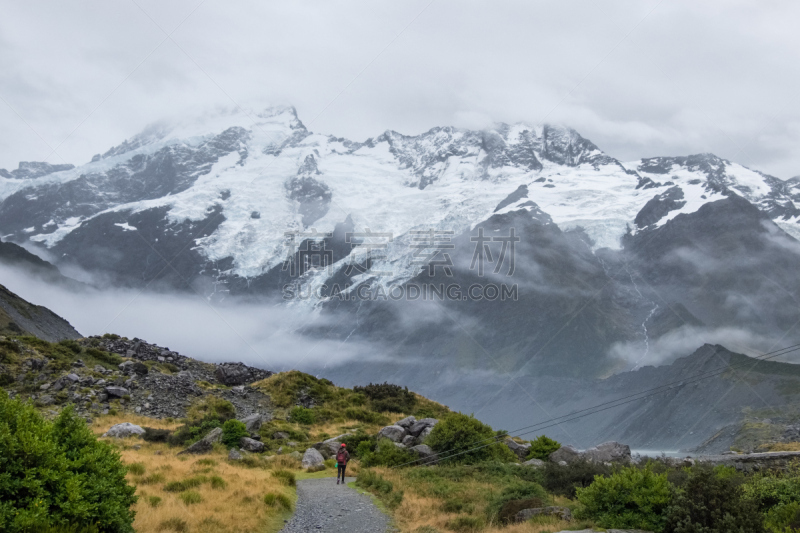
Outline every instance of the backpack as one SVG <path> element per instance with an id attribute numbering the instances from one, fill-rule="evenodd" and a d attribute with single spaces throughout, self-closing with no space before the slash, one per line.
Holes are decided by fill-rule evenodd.
<path id="1" fill-rule="evenodd" d="M 341 465 L 346 463 L 347 457 L 347 453 L 345 449 L 341 449 L 337 452 L 336 459 L 337 463 Z"/>

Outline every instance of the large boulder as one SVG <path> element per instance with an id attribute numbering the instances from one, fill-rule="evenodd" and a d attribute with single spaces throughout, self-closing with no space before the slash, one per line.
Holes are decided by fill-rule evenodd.
<path id="1" fill-rule="evenodd" d="M 322 447 L 326 449 L 329 453 L 329 455 L 335 455 L 338 451 L 344 438 L 351 435 L 351 433 L 345 433 L 332 438 L 326 440 L 321 443 Z"/>
<path id="2" fill-rule="evenodd" d="M 629 446 L 613 441 L 609 441 L 592 448 L 587 449 L 583 454 L 589 461 L 596 463 L 629 463 L 631 460 L 631 451 Z"/>
<path id="3" fill-rule="evenodd" d="M 558 463 L 563 462 L 570 464 L 584 460 L 582 453 L 574 447 L 570 445 L 564 445 L 549 455 L 549 459 L 551 462 Z"/>
<path id="4" fill-rule="evenodd" d="M 428 445 L 421 444 L 409 448 L 409 450 L 415 453 L 420 459 L 419 464 L 435 464 L 438 460 L 438 456 Z"/>
<path id="5" fill-rule="evenodd" d="M 383 428 L 379 431 L 378 435 L 378 439 L 387 438 L 392 441 L 396 443 L 401 442 L 406 435 L 406 430 L 399 426 L 395 425 L 391 425 Z"/>
<path id="6" fill-rule="evenodd" d="M 243 459 L 243 455 L 237 450 L 232 448 L 229 452 L 228 459 L 234 461 L 239 461 Z"/>
<path id="7" fill-rule="evenodd" d="M 393 424 L 402 427 L 405 429 L 409 429 L 416 421 L 416 418 L 413 416 L 409 416 Z"/>
<path id="8" fill-rule="evenodd" d="M 242 437 L 240 440 L 240 448 L 246 451 L 250 452 L 259 453 L 264 451 L 265 447 L 264 443 L 247 437 Z"/>
<path id="9" fill-rule="evenodd" d="M 517 442 L 510 438 L 505 438 L 504 443 L 518 458 L 520 462 L 525 461 L 530 451 L 530 443 L 521 444 Z"/>
<path id="10" fill-rule="evenodd" d="M 544 467 L 545 463 L 545 462 L 541 460 L 536 458 L 533 458 L 529 460 L 524 462 L 523 465 L 530 466 L 535 468 L 539 468 Z"/>
<path id="11" fill-rule="evenodd" d="M 303 455 L 302 460 L 302 466 L 305 468 L 315 467 L 324 464 L 324 458 L 319 451 L 312 447 L 307 449 Z"/>
<path id="12" fill-rule="evenodd" d="M 179 453 L 178 455 L 187 454 L 201 454 L 210 452 L 213 448 L 213 445 L 221 440 L 222 432 L 222 428 L 214 428 L 201 439 Z"/>
<path id="13" fill-rule="evenodd" d="M 414 422 L 409 429 L 409 433 L 418 438 L 425 429 L 434 427 L 438 423 L 438 419 L 430 418 L 425 418 Z"/>
<path id="14" fill-rule="evenodd" d="M 407 435 L 402 439 L 401 444 L 402 444 L 407 447 L 411 447 L 417 444 L 417 438 L 411 435 Z"/>
<path id="15" fill-rule="evenodd" d="M 269 371 L 247 366 L 242 363 L 224 363 L 217 365 L 215 372 L 215 378 L 221 383 L 225 385 L 231 386 L 244 385 L 265 379 L 274 373 Z"/>
<path id="16" fill-rule="evenodd" d="M 117 424 L 111 427 L 107 432 L 102 435 L 103 437 L 124 438 L 143 435 L 146 431 L 141 427 L 128 422 L 122 422 L 124 423 Z"/>
<path id="17" fill-rule="evenodd" d="M 424 442 L 431 433 L 433 430 L 433 426 L 429 426 L 431 427 L 426 427 L 419 435 L 417 438 L 420 442 Z"/>

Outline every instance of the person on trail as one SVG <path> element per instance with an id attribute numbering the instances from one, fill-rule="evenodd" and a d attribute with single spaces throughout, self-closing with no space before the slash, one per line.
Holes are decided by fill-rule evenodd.
<path id="1" fill-rule="evenodd" d="M 341 483 L 344 484 L 345 482 L 345 472 L 347 463 L 350 459 L 350 455 L 346 448 L 346 444 L 342 443 L 339 449 L 336 454 L 337 472 L 337 484 Z"/>

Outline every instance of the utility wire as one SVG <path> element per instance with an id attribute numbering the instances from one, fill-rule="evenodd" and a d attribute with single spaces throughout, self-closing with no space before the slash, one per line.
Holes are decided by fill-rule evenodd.
<path id="1" fill-rule="evenodd" d="M 483 439 L 469 444 L 469 449 L 456 453 L 452 453 L 455 449 L 444 451 L 436 460 L 451 458 L 487 447 L 509 436 L 512 432 L 518 436 L 525 435 L 600 412 L 654 396 L 672 389 L 676 386 L 683 386 L 717 376 L 726 372 L 750 365 L 754 361 L 746 361 L 736 365 L 727 365 L 718 369 L 706 371 L 649 389 L 556 417 L 541 422 L 502 433 L 494 437 Z M 772 352 L 768 352 L 757 357 L 753 357 L 755 364 L 800 350 L 800 344 L 796 344 Z M 394 467 L 395 468 L 429 460 L 424 458 L 420 458 Z M 482 443 L 487 443 L 479 446 L 474 446 Z M 529 430 L 522 433 L 518 433 L 524 430 Z"/>

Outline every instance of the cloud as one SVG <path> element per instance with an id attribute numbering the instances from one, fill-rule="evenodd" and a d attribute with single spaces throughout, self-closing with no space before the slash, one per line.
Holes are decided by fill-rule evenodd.
<path id="1" fill-rule="evenodd" d="M 617 342 L 609 350 L 609 356 L 632 369 L 647 366 L 657 366 L 670 364 L 677 359 L 691 354 L 704 344 L 719 344 L 734 352 L 756 357 L 784 346 L 779 339 L 765 336 L 740 328 L 711 328 L 691 326 L 687 325 L 673 330 L 654 340 L 650 340 L 648 348 L 641 341 Z M 789 356 L 788 362 L 798 362 L 796 353 Z"/>
<path id="2" fill-rule="evenodd" d="M 381 350 L 361 340 L 355 339 L 341 340 L 322 335 L 314 337 L 298 333 L 303 328 L 315 327 L 323 331 L 342 317 L 295 311 L 291 308 L 241 302 L 230 299 L 222 303 L 212 303 L 202 297 L 184 294 L 157 294 L 132 290 L 92 290 L 74 292 L 34 279 L 26 272 L 0 265 L 0 277 L 7 288 L 30 302 L 44 306 L 66 319 L 84 336 L 115 333 L 131 338 L 138 337 L 198 359 L 211 362 L 238 361 L 275 371 L 310 368 L 333 367 L 353 361 L 380 362 L 384 360 Z"/>
<path id="3" fill-rule="evenodd" d="M 422 0 L 385 4 L 365 1 L 284 3 L 245 2 L 217 3 L 188 0 L 164 3 L 147 0 L 122 4 L 77 0 L 53 3 L 36 0 L 5 5 L 0 25 L 0 86 L 3 151 L 0 166 L 14 168 L 19 160 L 81 163 L 164 117 L 220 105 L 256 108 L 269 104 L 294 104 L 312 130 L 362 140 L 390 129 L 413 135 L 438 125 L 480 127 L 494 121 L 565 124 L 573 127 L 612 155 L 624 160 L 647 156 L 711 152 L 782 177 L 800 174 L 800 106 L 795 97 L 800 81 L 800 39 L 792 22 L 800 16 L 800 5 L 749 1 L 669 2 L 621 0 L 616 2 L 540 3 L 513 1 L 500 4 Z"/>

